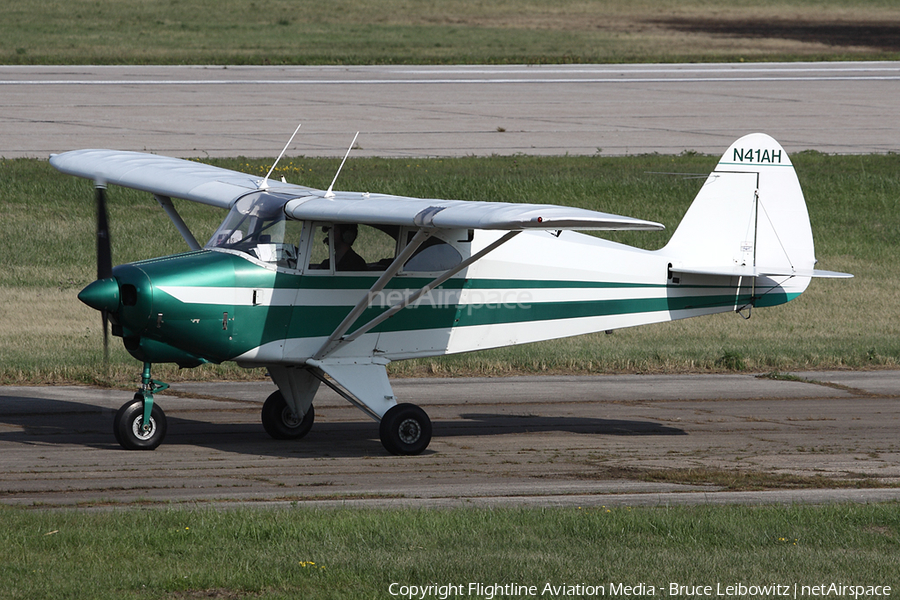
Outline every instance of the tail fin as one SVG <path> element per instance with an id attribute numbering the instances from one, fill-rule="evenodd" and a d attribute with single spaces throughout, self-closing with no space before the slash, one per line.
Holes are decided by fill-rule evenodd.
<path id="1" fill-rule="evenodd" d="M 738 277 L 785 276 L 798 278 L 792 287 L 805 289 L 810 277 L 842 277 L 850 275 L 814 270 L 815 258 L 812 234 L 806 205 L 796 173 L 786 151 L 770 136 L 756 132 L 737 140 L 725 153 L 703 186 L 667 245 L 660 253 L 671 258 L 672 272 Z"/>

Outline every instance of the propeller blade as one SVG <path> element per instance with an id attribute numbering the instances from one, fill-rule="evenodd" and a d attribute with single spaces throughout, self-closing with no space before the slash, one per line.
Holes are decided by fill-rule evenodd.
<path id="1" fill-rule="evenodd" d="M 96 181 L 95 188 L 96 192 L 97 218 L 96 236 L 97 240 L 97 280 L 112 278 L 112 269 L 111 246 L 106 198 L 106 189 L 104 184 Z M 101 310 L 103 331 L 103 349 L 104 365 L 108 366 L 109 359 L 108 336 L 108 310 Z"/>
<path id="2" fill-rule="evenodd" d="M 107 310 L 101 311 L 102 316 L 103 338 L 103 357 L 104 365 L 108 373 L 109 357 L 109 338 L 108 315 Z"/>
<path id="3" fill-rule="evenodd" d="M 97 226 L 96 230 L 97 244 L 97 279 L 103 279 L 112 277 L 112 270 L 111 247 L 106 199 L 106 190 L 105 186 L 97 182 L 96 189 L 97 217 Z"/>

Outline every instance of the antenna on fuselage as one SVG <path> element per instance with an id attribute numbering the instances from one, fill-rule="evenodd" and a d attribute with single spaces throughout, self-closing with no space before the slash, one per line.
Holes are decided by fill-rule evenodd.
<path id="1" fill-rule="evenodd" d="M 266 175 L 264 179 L 259 186 L 260 189 L 268 189 L 268 179 L 271 174 L 293 140 L 300 128 L 303 123 L 297 125 L 297 127 L 287 143 L 273 164 L 269 171 Z"/>
<path id="2" fill-rule="evenodd" d="M 352 141 L 337 171 L 331 184 L 325 194 L 325 198 L 332 198 L 335 196 L 333 192 L 333 187 L 343 167 L 345 162 L 355 143 L 359 134 L 358 130 Z"/>

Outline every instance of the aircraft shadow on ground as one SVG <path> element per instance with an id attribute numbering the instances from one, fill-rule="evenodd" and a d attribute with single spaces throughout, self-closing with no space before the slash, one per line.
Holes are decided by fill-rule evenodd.
<path id="1" fill-rule="evenodd" d="M 168 414 L 168 433 L 163 446 L 198 446 L 227 452 L 290 457 L 343 457 L 385 455 L 379 438 L 378 424 L 371 420 L 344 422 L 317 421 L 311 432 L 301 440 L 274 440 L 267 435 L 258 419 L 251 411 L 246 411 L 247 422 L 218 423 Z M 81 402 L 40 398 L 0 397 L 0 424 L 22 428 L 16 431 L 0 432 L 0 442 L 56 444 L 72 444 L 114 450 L 121 449 L 113 437 L 112 426 L 115 410 Z M 467 413 L 460 415 L 462 420 L 434 421 L 434 435 L 435 439 L 467 436 L 478 437 L 528 433 L 563 432 L 603 436 L 686 435 L 685 431 L 650 421 L 605 419 L 586 417 L 563 417 L 485 413 Z"/>
<path id="2" fill-rule="evenodd" d="M 449 433 L 449 435 L 488 435 L 518 433 L 534 433 L 556 431 L 583 434 L 636 436 L 641 435 L 687 435 L 684 430 L 649 421 L 605 419 L 588 417 L 557 417 L 537 415 L 512 415 L 485 413 L 467 413 L 459 415 L 469 422 L 454 422 L 447 424 L 455 429 L 466 429 L 459 433 Z"/>
<path id="3" fill-rule="evenodd" d="M 378 425 L 373 421 L 330 423 L 317 423 L 308 436 L 301 440 L 274 440 L 266 434 L 255 411 L 246 411 L 246 422 L 218 423 L 174 415 L 174 409 L 167 416 L 167 435 L 162 446 L 199 446 L 228 452 L 274 456 L 364 456 L 384 453 L 378 434 Z M 79 445 L 93 448 L 126 451 L 116 442 L 113 433 L 113 421 L 116 410 L 81 402 L 36 397 L 0 396 L 0 425 L 17 427 L 14 431 L 0 432 L 0 443 L 12 443 L 54 445 Z"/>

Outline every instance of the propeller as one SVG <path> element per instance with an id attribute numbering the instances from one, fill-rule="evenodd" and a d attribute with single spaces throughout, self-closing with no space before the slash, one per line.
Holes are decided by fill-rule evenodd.
<path id="1" fill-rule="evenodd" d="M 95 181 L 97 220 L 96 232 L 97 246 L 97 279 L 102 280 L 112 278 L 112 268 L 111 247 L 106 199 L 106 189 L 105 182 Z M 107 309 L 101 310 L 103 331 L 103 341 L 104 363 L 108 367 L 109 356 L 108 341 L 108 325 L 109 317 Z"/>

